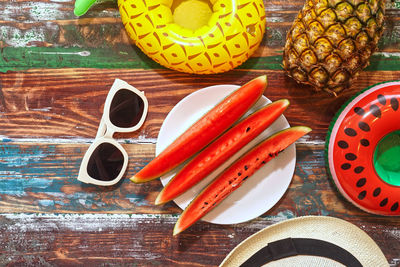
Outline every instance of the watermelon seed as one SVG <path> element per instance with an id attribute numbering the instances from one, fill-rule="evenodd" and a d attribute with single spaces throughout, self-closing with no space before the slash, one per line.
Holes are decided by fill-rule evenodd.
<path id="1" fill-rule="evenodd" d="M 376 197 L 381 193 L 381 188 L 380 187 L 376 188 L 373 192 L 373 196 Z"/>
<path id="2" fill-rule="evenodd" d="M 377 97 L 379 102 L 381 105 L 385 105 L 386 103 L 386 98 L 381 94 L 380 93 Z"/>
<path id="3" fill-rule="evenodd" d="M 238 176 L 241 176 L 242 173 L 240 172 L 239 171 Z"/>
<path id="4" fill-rule="evenodd" d="M 359 166 L 355 168 L 354 171 L 356 174 L 357 174 L 361 173 L 364 169 L 364 167 L 363 166 Z"/>
<path id="5" fill-rule="evenodd" d="M 358 125 L 360 129 L 366 132 L 369 132 L 370 131 L 370 127 L 367 123 L 360 121 Z"/>
<path id="6" fill-rule="evenodd" d="M 208 205 L 208 202 L 204 202 L 204 205 Z"/>
<path id="7" fill-rule="evenodd" d="M 262 164 L 266 164 L 266 161 L 262 161 Z"/>
<path id="8" fill-rule="evenodd" d="M 345 163 L 341 165 L 341 167 L 343 170 L 347 170 L 351 168 L 351 164 L 347 163 Z"/>
<path id="9" fill-rule="evenodd" d="M 242 181 L 244 181 L 250 176 L 245 176 L 247 177 L 244 177 Z"/>
<path id="10" fill-rule="evenodd" d="M 365 111 L 360 107 L 355 107 L 354 110 L 354 112 L 361 116 L 365 114 Z"/>
<path id="11" fill-rule="evenodd" d="M 374 104 L 370 106 L 370 110 L 373 115 L 378 118 L 381 118 L 381 111 L 379 107 L 376 105 Z"/>
<path id="12" fill-rule="evenodd" d="M 357 156 L 355 154 L 351 153 L 347 153 L 346 155 L 345 153 L 345 158 L 350 161 L 353 161 L 357 159 Z"/>
<path id="13" fill-rule="evenodd" d="M 383 207 L 388 203 L 388 198 L 383 199 L 380 203 L 380 206 Z"/>
<path id="14" fill-rule="evenodd" d="M 343 149 L 345 149 L 349 147 L 348 143 L 345 141 L 342 140 L 338 142 L 338 146 Z"/>
<path id="15" fill-rule="evenodd" d="M 249 132 L 250 131 L 250 127 L 249 126 L 246 130 L 246 132 Z"/>
<path id="16" fill-rule="evenodd" d="M 356 184 L 357 187 L 361 187 L 365 185 L 366 183 L 366 178 L 362 178 L 358 180 Z"/>
<path id="17" fill-rule="evenodd" d="M 365 146 L 365 147 L 369 146 L 370 143 L 369 142 L 367 139 L 361 139 L 360 141 L 361 145 Z"/>
<path id="18" fill-rule="evenodd" d="M 260 159 L 258 158 L 255 160 L 258 161 Z"/>
<path id="19" fill-rule="evenodd" d="M 397 99 L 394 97 L 390 99 L 390 101 L 392 109 L 395 111 L 397 111 L 399 107 L 399 103 Z"/>
<path id="20" fill-rule="evenodd" d="M 367 192 L 365 190 L 359 193 L 361 194 L 358 195 L 358 199 L 362 200 L 363 199 L 365 198 Z"/>
<path id="21" fill-rule="evenodd" d="M 354 129 L 350 128 L 346 128 L 344 131 L 346 135 L 351 136 L 349 137 L 353 137 L 357 135 L 357 133 Z"/>
<path id="22" fill-rule="evenodd" d="M 246 165 L 244 165 L 244 170 L 247 171 L 248 170 L 248 166 Z"/>
<path id="23" fill-rule="evenodd" d="M 399 206 L 398 202 L 397 202 L 393 204 L 391 208 L 391 211 L 396 211 L 397 210 Z"/>

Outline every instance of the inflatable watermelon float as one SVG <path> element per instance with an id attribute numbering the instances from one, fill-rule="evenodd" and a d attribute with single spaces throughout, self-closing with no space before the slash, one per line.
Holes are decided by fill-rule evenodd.
<path id="1" fill-rule="evenodd" d="M 326 153 L 328 170 L 339 191 L 352 203 L 363 210 L 375 214 L 394 216 L 400 215 L 400 111 L 399 107 L 400 95 L 400 81 L 392 81 L 374 85 L 366 89 L 348 101 L 335 116 L 329 128 L 326 145 Z"/>

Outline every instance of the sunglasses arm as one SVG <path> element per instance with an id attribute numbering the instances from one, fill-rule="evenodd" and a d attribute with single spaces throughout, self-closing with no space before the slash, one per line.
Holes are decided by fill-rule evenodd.
<path id="1" fill-rule="evenodd" d="M 100 122 L 96 136 L 96 140 L 97 139 L 104 136 L 106 134 L 107 130 L 107 126 L 105 122 L 104 121 L 103 117 L 102 117 Z"/>

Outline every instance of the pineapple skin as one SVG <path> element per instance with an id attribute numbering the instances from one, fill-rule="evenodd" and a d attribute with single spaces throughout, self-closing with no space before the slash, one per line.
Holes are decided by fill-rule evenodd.
<path id="1" fill-rule="evenodd" d="M 283 54 L 283 67 L 288 75 L 300 83 L 311 85 L 317 91 L 324 90 L 335 95 L 350 87 L 353 80 L 369 63 L 369 58 L 376 49 L 383 30 L 385 6 L 385 0 L 307 0 L 303 8 L 299 13 L 288 33 Z"/>
<path id="2" fill-rule="evenodd" d="M 207 25 L 194 31 L 182 27 L 174 23 L 171 8 L 174 0 L 118 0 L 118 4 L 122 21 L 129 36 L 144 53 L 158 63 L 168 68 L 182 72 L 200 74 L 210 74 L 226 72 L 242 64 L 255 52 L 262 40 L 266 26 L 265 11 L 263 0 L 209 0 L 213 8 L 213 13 Z"/>

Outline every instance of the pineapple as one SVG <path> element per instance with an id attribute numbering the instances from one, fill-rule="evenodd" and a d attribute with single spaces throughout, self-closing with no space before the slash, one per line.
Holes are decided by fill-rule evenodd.
<path id="1" fill-rule="evenodd" d="M 312 85 L 317 91 L 324 90 L 336 95 L 350 86 L 352 81 L 369 63 L 369 58 L 376 48 L 383 29 L 385 6 L 385 0 L 306 0 L 304 7 L 299 13 L 288 33 L 283 55 L 283 66 L 289 76 L 293 77 L 297 82 Z"/>
<path id="2" fill-rule="evenodd" d="M 122 21 L 130 37 L 143 52 L 160 64 L 169 68 L 188 73 L 205 74 L 225 72 L 241 64 L 248 59 L 257 48 L 262 40 L 265 29 L 265 12 L 263 0 L 122 0 L 118 0 Z"/>

